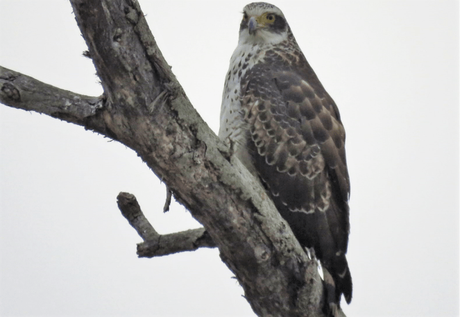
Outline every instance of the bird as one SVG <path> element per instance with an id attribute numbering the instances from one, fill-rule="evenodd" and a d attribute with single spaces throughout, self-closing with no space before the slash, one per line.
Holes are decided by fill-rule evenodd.
<path id="1" fill-rule="evenodd" d="M 225 80 L 221 107 L 219 137 L 230 149 L 231 155 L 237 157 L 250 172 L 260 179 L 279 212 L 289 225 L 298 241 L 307 254 L 312 254 L 320 263 L 329 305 L 333 313 L 339 308 L 342 294 L 349 305 L 352 298 L 352 280 L 346 257 L 349 233 L 349 207 L 350 183 L 346 160 L 345 145 L 345 132 L 337 106 L 325 89 L 303 54 L 282 11 L 274 5 L 262 2 L 254 2 L 245 6 L 239 32 L 238 44 L 230 60 L 230 65 Z"/>

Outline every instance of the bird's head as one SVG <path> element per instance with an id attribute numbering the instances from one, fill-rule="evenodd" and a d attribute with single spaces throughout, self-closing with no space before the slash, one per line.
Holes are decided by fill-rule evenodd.
<path id="1" fill-rule="evenodd" d="M 275 6 L 264 2 L 255 2 L 245 6 L 243 10 L 243 19 L 240 26 L 240 43 L 253 44 L 278 44 L 288 39 L 289 27 L 281 10 Z"/>

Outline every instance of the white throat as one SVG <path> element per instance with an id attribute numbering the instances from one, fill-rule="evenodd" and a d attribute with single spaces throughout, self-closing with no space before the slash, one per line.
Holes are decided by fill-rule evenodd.
<path id="1" fill-rule="evenodd" d="M 249 44 L 250 45 L 275 45 L 287 40 L 287 32 L 277 33 L 271 32 L 267 30 L 263 29 L 258 29 L 254 35 L 250 35 L 248 29 L 244 29 L 240 32 L 239 39 L 239 45 Z"/>

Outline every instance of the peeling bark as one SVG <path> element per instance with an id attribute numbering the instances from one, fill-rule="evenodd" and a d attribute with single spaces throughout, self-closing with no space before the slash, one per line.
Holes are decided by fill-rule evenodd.
<path id="1" fill-rule="evenodd" d="M 134 204 L 135 198 L 125 194 L 119 194 L 119 206 L 125 216 L 145 241 L 137 248 L 140 256 L 157 256 L 191 249 L 196 241 L 206 238 L 203 246 L 218 246 L 222 260 L 233 272 L 245 291 L 245 296 L 258 316 L 323 316 L 323 285 L 317 271 L 316 262 L 309 259 L 276 209 L 259 181 L 252 176 L 239 161 L 229 155 L 227 150 L 193 108 L 157 46 L 138 3 L 130 0 L 71 0 L 77 22 L 85 39 L 104 90 L 104 97 L 83 96 L 44 84 L 32 78 L 4 68 L 0 68 L 0 102 L 12 107 L 40 112 L 84 127 L 116 140 L 133 149 L 168 187 L 178 201 L 185 206 L 204 228 L 171 235 L 159 236 L 150 224 L 142 220 L 140 208 Z"/>

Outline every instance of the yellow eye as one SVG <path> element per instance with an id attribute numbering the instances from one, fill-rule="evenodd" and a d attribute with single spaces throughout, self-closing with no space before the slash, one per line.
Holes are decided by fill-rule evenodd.
<path id="1" fill-rule="evenodd" d="M 263 13 L 258 19 L 257 17 L 257 22 L 262 25 L 269 25 L 274 23 L 276 18 L 276 15 L 272 13 Z"/>

